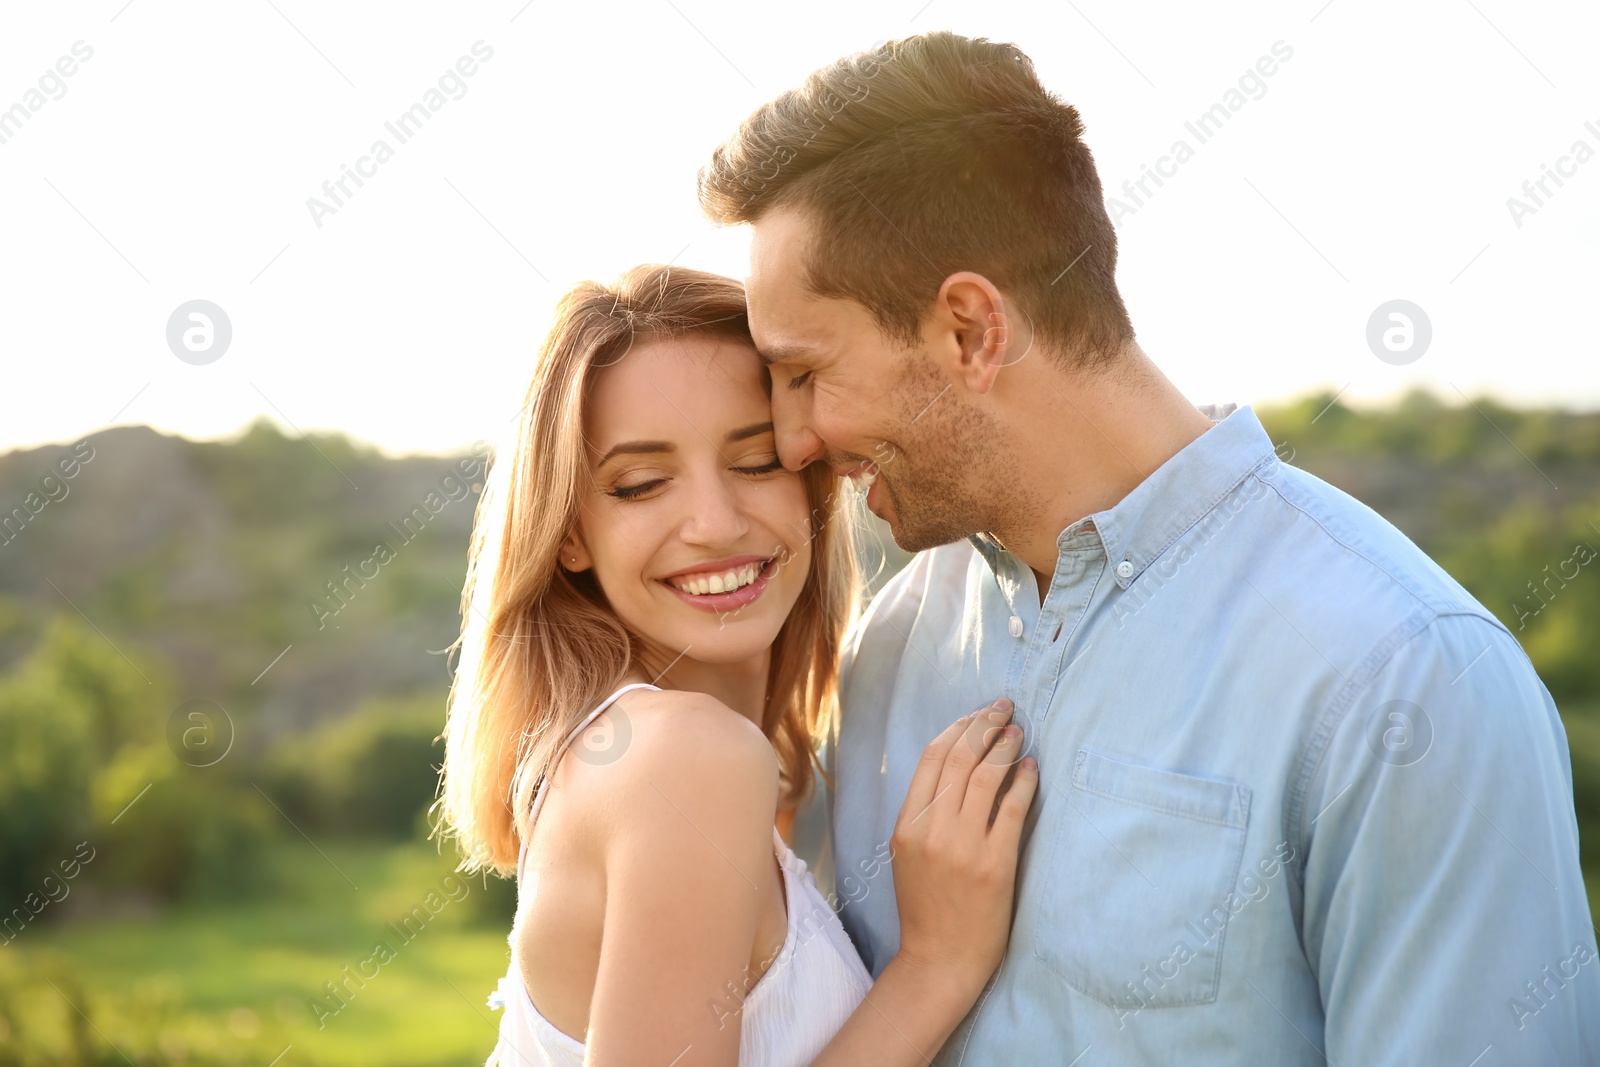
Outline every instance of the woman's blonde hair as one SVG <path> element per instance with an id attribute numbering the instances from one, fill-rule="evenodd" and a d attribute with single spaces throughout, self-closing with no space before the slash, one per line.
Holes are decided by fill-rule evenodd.
<path id="1" fill-rule="evenodd" d="M 751 344 L 743 285 L 733 279 L 681 267 L 642 265 L 626 271 L 611 287 L 584 281 L 560 298 L 551 329 L 536 357 L 511 447 L 493 458 L 477 508 L 461 605 L 460 661 L 448 699 L 445 758 L 438 801 L 439 833 L 456 836 L 463 855 L 461 870 L 513 872 L 532 794 L 565 737 L 585 714 L 617 687 L 639 653 L 636 639 L 609 608 L 591 573 L 570 573 L 558 565 L 561 543 L 575 527 L 584 493 L 591 485 L 583 423 L 585 397 L 597 371 L 619 360 L 634 344 L 689 335 L 723 337 Z M 827 466 L 815 462 L 802 473 L 808 501 L 811 568 L 797 603 L 774 641 L 762 727 L 778 754 L 787 804 L 802 800 L 812 785 L 816 742 L 831 727 L 837 712 L 837 676 L 842 638 L 859 605 L 849 506 Z"/>

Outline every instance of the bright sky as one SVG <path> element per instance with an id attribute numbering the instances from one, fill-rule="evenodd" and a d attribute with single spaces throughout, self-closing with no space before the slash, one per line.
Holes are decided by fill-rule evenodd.
<path id="1" fill-rule="evenodd" d="M 453 450 L 497 435 L 514 412 L 553 300 L 567 285 L 642 261 L 670 261 L 744 277 L 747 236 L 703 222 L 692 194 L 696 168 L 749 111 L 840 55 L 912 33 L 941 28 L 1015 43 L 1032 57 L 1046 85 L 1081 110 L 1108 195 L 1119 198 L 1120 283 L 1144 348 L 1195 402 L 1262 403 L 1326 387 L 1359 404 L 1424 383 L 1453 401 L 1487 392 L 1514 402 L 1600 407 L 1594 295 L 1600 291 L 1600 13 L 1593 4 L 1522 5 L 1504 0 L 1345 0 L 1234 4 L 1070 2 L 817 2 L 771 9 L 702 0 L 578 3 L 316 4 L 303 0 L 95 0 L 91 3 L 8 5 L 0 47 L 0 384 L 0 449 L 71 440 L 108 425 L 140 423 L 202 439 L 228 435 L 263 413 L 298 431 L 342 430 L 392 453 Z M 233 334 L 222 356 L 197 366 L 168 348 L 168 319 L 192 299 L 223 309 Z M 1380 360 L 1368 342 L 1368 318 L 1397 298 L 1423 310 L 1433 335 L 1421 358 Z M 317 220 L 306 202 L 384 139 L 393 153 Z M 385 127 L 442 84 L 438 110 L 403 142 Z M 1219 103 L 1228 116 L 1203 142 L 1185 126 Z M 1148 167 L 1168 175 L 1133 198 L 1121 190 Z"/>

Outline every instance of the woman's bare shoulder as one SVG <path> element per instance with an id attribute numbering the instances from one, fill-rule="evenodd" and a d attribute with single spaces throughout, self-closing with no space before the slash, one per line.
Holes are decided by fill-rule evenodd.
<path id="1" fill-rule="evenodd" d="M 768 740 L 755 722 L 713 697 L 703 693 L 671 690 L 641 690 L 626 694 L 610 709 L 628 717 L 630 727 L 641 748 L 652 757 L 682 756 L 686 747 L 697 750 L 702 746 L 710 746 L 712 751 L 737 759 L 770 758 L 776 767 L 776 756 Z"/>
<path id="2" fill-rule="evenodd" d="M 574 756 L 583 770 L 572 778 L 575 789 L 596 806 L 602 831 L 634 830 L 649 833 L 696 831 L 708 832 L 715 826 L 735 835 L 772 824 L 779 788 L 779 764 L 771 744 L 755 723 L 713 697 L 695 692 L 638 690 L 623 695 L 574 741 Z"/>

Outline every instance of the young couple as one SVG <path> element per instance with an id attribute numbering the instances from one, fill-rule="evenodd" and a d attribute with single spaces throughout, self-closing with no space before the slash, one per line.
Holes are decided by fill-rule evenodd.
<path id="1" fill-rule="evenodd" d="M 753 229 L 747 285 L 684 268 L 642 267 L 568 293 L 536 358 L 515 442 L 493 465 L 474 531 L 459 672 L 451 696 L 442 808 L 472 867 L 517 875 L 519 896 L 495 1062 L 506 1065 L 1099 1064 L 1571 1064 L 1600 1062 L 1600 968 L 1580 871 L 1566 738 L 1552 701 L 1509 631 L 1395 529 L 1355 500 L 1281 461 L 1250 408 L 1210 416 L 1186 401 L 1139 348 L 1114 279 L 1116 241 L 1078 114 L 1044 89 L 1016 48 L 939 32 L 842 59 L 754 113 L 700 172 L 699 199 L 711 218 Z M 849 477 L 913 559 L 857 620 Z M 846 902 L 837 916 L 784 837 L 829 860 Z"/>

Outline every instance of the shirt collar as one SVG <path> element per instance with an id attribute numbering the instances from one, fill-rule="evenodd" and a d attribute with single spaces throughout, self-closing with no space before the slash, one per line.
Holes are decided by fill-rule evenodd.
<path id="1" fill-rule="evenodd" d="M 1211 511 L 1253 471 L 1276 455 L 1274 447 L 1251 407 L 1229 407 L 1210 413 L 1215 425 L 1168 460 L 1112 507 L 1082 518 L 1064 530 L 1056 542 L 1061 552 L 1091 530 L 1099 537 L 1115 581 L 1125 589 L 1183 533 Z M 1012 559 L 989 534 L 979 533 L 968 538 L 988 563 L 1010 601 L 1019 572 L 1005 562 Z"/>

